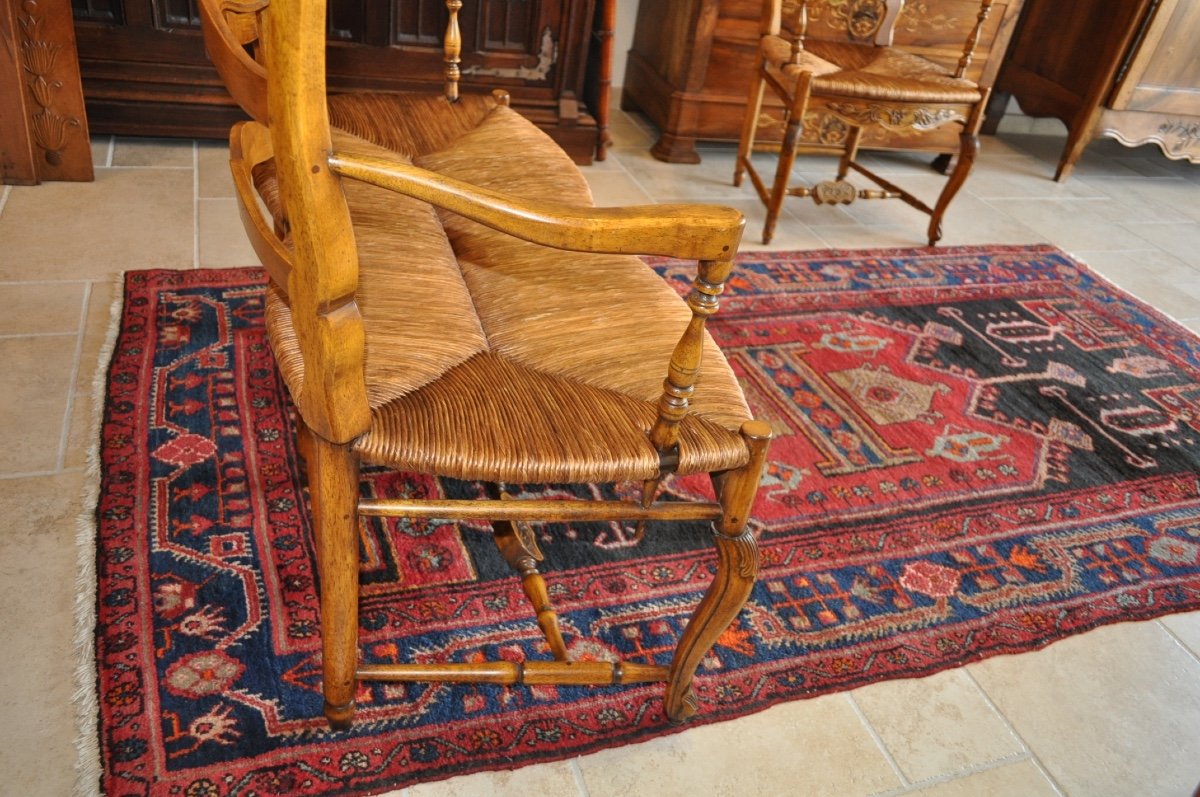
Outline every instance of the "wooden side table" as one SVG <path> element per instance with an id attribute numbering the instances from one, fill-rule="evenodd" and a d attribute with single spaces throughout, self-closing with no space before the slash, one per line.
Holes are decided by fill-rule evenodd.
<path id="1" fill-rule="evenodd" d="M 94 176 L 89 135 L 83 100 L 70 0 L 0 0 L 0 183 L 33 185 L 45 180 L 90 181 Z"/>

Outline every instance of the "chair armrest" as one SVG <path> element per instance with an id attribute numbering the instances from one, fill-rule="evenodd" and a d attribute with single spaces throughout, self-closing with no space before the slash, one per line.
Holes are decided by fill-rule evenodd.
<path id="1" fill-rule="evenodd" d="M 731 259 L 739 244 L 745 221 L 740 212 L 730 208 L 695 204 L 634 206 L 615 208 L 578 207 L 513 199 L 507 195 L 435 173 L 392 158 L 335 152 L 329 159 L 329 167 L 339 175 L 385 188 L 432 204 L 521 239 L 564 250 L 603 253 L 653 255 L 702 260 Z"/>

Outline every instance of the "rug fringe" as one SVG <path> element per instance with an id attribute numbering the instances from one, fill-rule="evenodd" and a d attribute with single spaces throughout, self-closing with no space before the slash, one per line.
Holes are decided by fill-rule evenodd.
<path id="1" fill-rule="evenodd" d="M 101 469 L 99 459 L 100 438 L 106 394 L 107 374 L 119 331 L 124 297 L 124 271 L 116 277 L 117 297 L 110 306 L 110 321 L 105 340 L 100 350 L 92 383 L 93 401 L 83 494 L 83 507 L 77 519 L 77 556 L 76 597 L 74 611 L 75 691 L 71 699 L 76 709 L 77 735 L 75 742 L 77 754 L 74 794 L 78 797 L 92 797 L 101 793 L 100 784 L 102 772 L 98 734 L 98 705 L 95 642 L 97 574 L 96 569 L 96 509 L 99 497 Z"/>

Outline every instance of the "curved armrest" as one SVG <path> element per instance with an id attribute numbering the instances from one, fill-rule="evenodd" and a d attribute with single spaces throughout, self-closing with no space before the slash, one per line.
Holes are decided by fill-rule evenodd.
<path id="1" fill-rule="evenodd" d="M 526 202 L 409 164 L 397 159 L 337 152 L 328 159 L 331 169 L 340 175 L 408 195 L 524 240 L 569 251 L 626 254 L 656 255 L 699 260 L 731 259 L 740 241 L 745 218 L 735 209 L 705 205 L 654 205 L 611 208 L 565 206 L 544 202 Z"/>
<path id="2" fill-rule="evenodd" d="M 274 233 L 259 207 L 251 175 L 253 167 L 273 157 L 269 132 L 265 126 L 251 122 L 240 122 L 232 128 L 230 138 L 230 168 L 238 200 L 239 214 L 251 244 L 272 281 L 286 292 L 292 267 L 292 256 L 282 241 Z"/>

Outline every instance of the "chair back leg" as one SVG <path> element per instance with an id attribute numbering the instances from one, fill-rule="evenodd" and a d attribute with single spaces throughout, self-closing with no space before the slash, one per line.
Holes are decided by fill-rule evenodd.
<path id="1" fill-rule="evenodd" d="M 359 489 L 359 461 L 349 446 L 331 443 L 314 434 L 310 434 L 308 470 L 320 586 L 324 711 L 333 729 L 344 729 L 351 725 L 355 709 L 356 675 L 358 651 L 359 547 L 358 495 Z"/>

